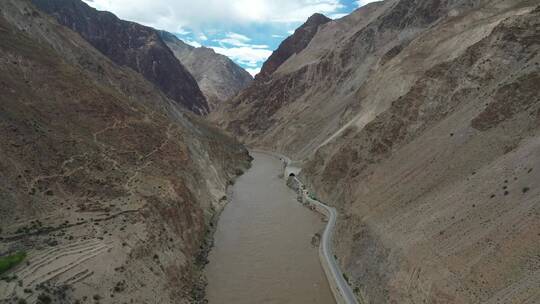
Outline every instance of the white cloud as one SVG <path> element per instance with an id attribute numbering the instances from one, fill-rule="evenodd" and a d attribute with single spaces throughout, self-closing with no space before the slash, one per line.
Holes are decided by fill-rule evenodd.
<path id="1" fill-rule="evenodd" d="M 223 47 L 231 47 L 229 46 L 238 47 L 247 47 L 255 49 L 266 49 L 270 47 L 268 45 L 264 45 L 250 44 L 251 39 L 248 37 L 244 35 L 236 33 L 230 32 L 229 32 L 225 34 L 225 38 L 217 39 L 213 41 L 220 43 L 219 44 Z"/>
<path id="2" fill-rule="evenodd" d="M 286 36 L 274 34 L 270 36 L 274 37 L 272 38 L 283 38 Z"/>
<path id="3" fill-rule="evenodd" d="M 177 33 L 186 27 L 197 30 L 218 24 L 221 28 L 226 25 L 275 22 L 276 23 L 304 22 L 312 13 L 334 14 L 344 7 L 339 0 L 199 0 L 195 1 L 191 0 L 105 0 L 84 0 L 98 9 L 110 11 L 116 14 L 121 18 Z"/>
<path id="4" fill-rule="evenodd" d="M 191 34 L 191 32 L 182 28 L 178 28 L 175 33 L 181 35 L 187 35 Z"/>
<path id="5" fill-rule="evenodd" d="M 245 70 L 248 72 L 254 77 L 260 72 L 261 68 L 246 68 Z"/>
<path id="6" fill-rule="evenodd" d="M 210 47 L 218 53 L 227 56 L 235 61 L 240 64 L 253 68 L 258 67 L 263 62 L 271 55 L 272 51 L 265 49 L 254 48 L 244 46 L 240 47 L 233 47 L 229 48 L 223 47 Z"/>
<path id="7" fill-rule="evenodd" d="M 272 53 L 269 49 L 268 45 L 251 44 L 251 38 L 241 34 L 232 32 L 226 32 L 224 38 L 213 40 L 219 44 L 219 46 L 211 46 L 216 52 L 227 56 L 242 65 L 247 66 L 253 71 L 261 65 Z"/>
<path id="8" fill-rule="evenodd" d="M 198 48 L 202 46 L 199 42 L 187 39 L 183 39 L 184 42 L 194 47 Z"/>
<path id="9" fill-rule="evenodd" d="M 245 42 L 251 41 L 252 40 L 248 37 L 244 35 L 232 32 L 228 32 L 226 35 L 226 37 L 232 39 Z"/>
<path id="10" fill-rule="evenodd" d="M 357 0 L 356 3 L 358 7 L 360 7 L 367 4 L 374 2 L 378 2 L 383 0 Z"/>
<path id="11" fill-rule="evenodd" d="M 334 19 L 339 19 L 343 17 L 349 15 L 346 13 L 336 13 L 338 14 L 334 14 L 327 16 L 330 18 L 336 20 Z"/>

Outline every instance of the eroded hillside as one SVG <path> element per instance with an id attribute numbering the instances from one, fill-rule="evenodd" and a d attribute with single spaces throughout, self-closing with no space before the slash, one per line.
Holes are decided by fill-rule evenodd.
<path id="1" fill-rule="evenodd" d="M 253 146 L 280 151 L 304 161 L 301 177 L 321 200 L 338 207 L 340 214 L 335 242 L 336 255 L 359 299 L 366 303 L 537 303 L 540 299 L 540 248 L 537 244 L 540 236 L 540 88 L 540 30 L 540 9 L 536 1 L 446 1 L 396 0 L 370 4 L 343 18 L 320 26 L 306 48 L 287 59 L 268 77 L 242 92 L 213 118 L 225 128 Z"/>
<path id="2" fill-rule="evenodd" d="M 197 297 L 200 291 L 198 265 L 204 264 L 207 234 L 212 228 L 215 214 L 222 207 L 226 187 L 249 163 L 247 151 L 233 140 L 182 109 L 175 101 L 169 99 L 141 76 L 130 69 L 118 66 L 91 46 L 77 34 L 58 24 L 50 17 L 40 12 L 27 1 L 7 0 L 0 3 L 0 136 L 2 144 L 0 151 L 0 251 L 3 255 L 15 252 L 27 252 L 25 261 L 4 275 L 0 283 L 0 300 L 10 303 L 25 299 L 28 303 L 43 302 L 68 303 L 98 301 L 103 303 L 122 302 L 185 303 Z"/>

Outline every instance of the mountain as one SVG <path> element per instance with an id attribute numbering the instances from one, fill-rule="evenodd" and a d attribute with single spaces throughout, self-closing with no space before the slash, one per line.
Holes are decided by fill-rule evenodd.
<path id="1" fill-rule="evenodd" d="M 216 219 L 226 199 L 226 188 L 249 164 L 249 156 L 244 147 L 167 97 L 151 83 L 130 68 L 115 63 L 74 32 L 38 10 L 28 0 L 5 0 L 0 3 L 0 137 L 0 254 L 2 261 L 0 288 L 0 303 L 78 303 L 91 301 L 103 303 L 188 303 L 198 300 L 204 286 L 199 269 L 204 265 Z M 17 252 L 26 253 L 26 260 L 5 274 L 6 256 Z"/>
<path id="2" fill-rule="evenodd" d="M 160 31 L 161 37 L 173 52 L 174 54 L 195 78 L 200 88 L 204 94 L 209 104 L 211 110 L 215 109 L 219 104 L 233 97 L 240 91 L 245 88 L 254 80 L 250 74 L 227 57 L 223 55 L 215 53 L 212 49 L 204 47 L 195 48 L 185 43 L 172 34 L 164 31 Z"/>
<path id="3" fill-rule="evenodd" d="M 34 4 L 43 11 L 52 15 L 61 24 L 70 28 L 79 34 L 97 49 L 117 64 L 129 67 L 138 72 L 159 88 L 169 97 L 196 114 L 203 115 L 207 114 L 209 110 L 207 102 L 196 81 L 165 44 L 156 30 L 136 23 L 121 20 L 111 13 L 97 10 L 78 0 L 33 0 Z"/>
<path id="4" fill-rule="evenodd" d="M 540 166 L 540 34 L 540 8 L 537 1 L 487 0 L 432 1 L 424 0 L 388 0 L 363 6 L 348 16 L 322 25 L 305 48 L 279 65 L 264 81 L 256 81 L 211 116 L 218 124 L 253 147 L 282 152 L 302 162 L 301 176 L 315 196 L 339 209 L 338 227 L 334 239 L 335 255 L 361 303 L 538 303 L 540 293 L 539 248 L 537 242 L 540 231 Z"/>
<path id="5" fill-rule="evenodd" d="M 306 48 L 309 43 L 318 30 L 320 26 L 331 21 L 327 16 L 317 13 L 312 16 L 290 36 L 284 40 L 263 65 L 260 72 L 256 77 L 262 79 L 270 75 L 277 70 L 279 66 L 292 56 Z"/>

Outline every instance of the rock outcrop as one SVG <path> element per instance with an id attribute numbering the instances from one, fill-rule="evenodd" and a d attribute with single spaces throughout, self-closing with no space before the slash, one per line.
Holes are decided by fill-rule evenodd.
<path id="1" fill-rule="evenodd" d="M 540 35 L 539 31 L 540 9 L 534 1 L 474 1 L 388 0 L 364 6 L 348 16 L 321 26 L 307 47 L 281 64 L 265 81 L 257 81 L 229 102 L 215 119 L 225 128 L 253 146 L 280 151 L 304 162 L 301 178 L 321 200 L 335 206 L 340 211 L 335 246 L 339 261 L 361 303 L 537 303 L 540 299 L 539 247 L 537 243 L 540 232 L 540 131 Z"/>
<path id="2" fill-rule="evenodd" d="M 215 109 L 221 103 L 233 97 L 239 92 L 249 86 L 253 79 L 250 74 L 227 57 L 223 55 L 215 53 L 211 48 L 201 47 L 196 48 L 185 43 L 172 34 L 162 31 L 160 33 L 162 38 L 176 56 L 195 78 L 201 90 L 204 94 L 208 102 L 211 111 Z"/>
<path id="3" fill-rule="evenodd" d="M 121 20 L 109 12 L 96 10 L 80 0 L 33 0 L 34 4 L 40 9 L 56 18 L 59 23 L 78 33 L 86 40 L 106 56 L 119 65 L 129 67 L 138 72 L 164 92 L 169 97 L 196 114 L 205 115 L 210 111 L 206 100 L 193 77 L 174 55 L 161 38 L 157 30 L 132 22 Z"/>
<path id="4" fill-rule="evenodd" d="M 0 3 L 0 205 L 0 256 L 21 250 L 26 253 L 26 261 L 1 276 L 0 285 L 0 303 L 73 303 L 93 301 L 103 303 L 189 303 L 200 297 L 199 266 L 205 263 L 204 256 L 208 234 L 213 228 L 216 214 L 223 206 L 226 186 L 249 165 L 249 156 L 243 146 L 178 105 L 132 69 L 114 63 L 74 32 L 38 10 L 28 0 L 5 0 Z"/>
<path id="5" fill-rule="evenodd" d="M 284 40 L 263 65 L 260 72 L 256 77 L 258 79 L 263 79 L 269 76 L 277 70 L 281 64 L 282 64 L 293 55 L 302 51 L 309 43 L 317 32 L 320 26 L 331 21 L 327 16 L 317 13 L 312 16 L 290 36 Z"/>

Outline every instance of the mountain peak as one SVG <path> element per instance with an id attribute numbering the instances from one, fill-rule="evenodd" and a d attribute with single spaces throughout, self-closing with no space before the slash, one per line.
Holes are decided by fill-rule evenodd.
<path id="1" fill-rule="evenodd" d="M 307 21 L 301 26 L 290 36 L 281 43 L 277 50 L 272 53 L 272 54 L 264 64 L 260 72 L 256 77 L 256 79 L 261 79 L 267 77 L 277 70 L 279 66 L 285 62 L 292 55 L 301 51 L 307 46 L 318 30 L 319 26 L 329 22 L 331 19 L 319 13 L 315 13 L 307 19 Z"/>
<path id="2" fill-rule="evenodd" d="M 316 13 L 312 15 L 311 15 L 304 24 L 304 25 L 309 24 L 318 24 L 318 25 L 326 23 L 330 21 L 331 21 L 331 19 L 320 13 Z"/>

